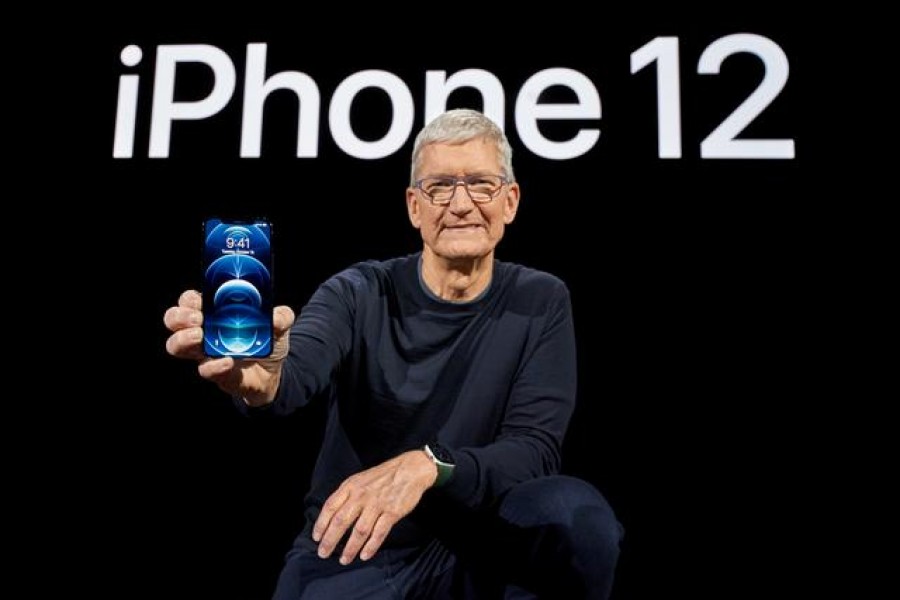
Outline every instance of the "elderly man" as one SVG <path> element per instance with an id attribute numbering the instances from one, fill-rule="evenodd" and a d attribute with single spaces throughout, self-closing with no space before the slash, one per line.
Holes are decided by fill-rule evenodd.
<path id="1" fill-rule="evenodd" d="M 422 233 L 422 251 L 389 260 L 357 263 L 320 285 L 295 322 L 293 310 L 283 305 L 273 311 L 276 341 L 271 357 L 255 360 L 203 357 L 201 295 L 189 290 L 165 314 L 170 354 L 198 360 L 200 375 L 218 384 L 247 415 L 288 413 L 318 398 L 329 403 L 329 418 L 306 502 L 307 523 L 287 557 L 274 594 L 277 600 L 376 598 L 608 598 L 623 530 L 602 495 L 586 482 L 559 474 L 561 444 L 576 401 L 575 337 L 568 289 L 562 281 L 547 273 L 497 259 L 494 251 L 519 209 L 520 190 L 513 173 L 510 144 L 502 131 L 480 112 L 450 109 L 429 123 L 416 138 L 406 202 L 410 223 Z"/>

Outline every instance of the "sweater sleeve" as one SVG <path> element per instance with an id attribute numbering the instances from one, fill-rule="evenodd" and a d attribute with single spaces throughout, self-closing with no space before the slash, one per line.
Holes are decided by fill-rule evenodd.
<path id="1" fill-rule="evenodd" d="M 560 282 L 550 303 L 536 342 L 530 345 L 522 361 L 512 387 L 497 439 L 484 447 L 449 448 L 456 465 L 453 477 L 439 492 L 470 507 L 477 507 L 491 504 L 514 484 L 536 477 L 558 473 L 560 468 L 562 442 L 575 405 L 577 382 L 576 347 L 570 297 L 567 287 Z"/>
<path id="2" fill-rule="evenodd" d="M 303 406 L 329 386 L 337 369 L 350 350 L 352 341 L 354 317 L 359 290 L 365 283 L 364 277 L 358 270 L 351 268 L 336 275 L 321 285 L 302 309 L 290 332 L 290 348 L 283 364 L 280 384 L 273 402 L 263 407 L 250 408 L 239 397 L 234 402 L 241 412 L 249 416 L 275 416 L 286 415 Z"/>

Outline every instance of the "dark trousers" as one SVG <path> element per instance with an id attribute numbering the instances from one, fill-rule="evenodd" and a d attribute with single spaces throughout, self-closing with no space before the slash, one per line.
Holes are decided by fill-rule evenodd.
<path id="1" fill-rule="evenodd" d="M 596 489 L 582 480 L 566 476 L 553 476 L 522 482 L 507 492 L 495 511 L 465 512 L 435 503 L 423 517 L 436 537 L 416 548 L 384 548 L 367 562 L 356 560 L 346 567 L 338 564 L 339 551 L 328 559 L 319 559 L 307 528 L 288 554 L 274 594 L 274 600 L 431 599 L 499 599 L 510 598 L 605 599 L 609 597 L 623 531 L 608 503 Z"/>

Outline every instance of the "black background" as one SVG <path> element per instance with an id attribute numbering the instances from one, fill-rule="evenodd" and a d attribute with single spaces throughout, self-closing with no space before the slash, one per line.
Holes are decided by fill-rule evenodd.
<path id="1" fill-rule="evenodd" d="M 593 18 L 565 8 L 529 15 L 527 24 L 514 26 L 502 15 L 451 14 L 435 19 L 411 12 L 412 25 L 366 26 L 367 15 L 313 19 L 253 6 L 212 18 L 179 12 L 122 12 L 70 58 L 87 108 L 72 118 L 89 131 L 81 139 L 82 183 L 98 192 L 73 211 L 79 221 L 116 223 L 90 253 L 100 321 L 113 351 L 104 360 L 105 381 L 86 365 L 87 389 L 99 402 L 77 402 L 76 446 L 70 474 L 88 511 L 80 524 L 104 550 L 79 576 L 79 589 L 128 589 L 131 596 L 252 599 L 269 597 L 285 551 L 301 525 L 301 502 L 322 430 L 322 406 L 279 421 L 252 422 L 239 417 L 226 397 L 195 375 L 195 366 L 166 356 L 162 315 L 184 289 L 199 287 L 200 226 L 207 215 L 266 216 L 274 222 L 276 300 L 298 309 L 320 282 L 354 261 L 415 252 L 422 244 L 405 215 L 404 195 L 413 135 L 421 126 L 425 70 L 486 69 L 501 79 L 506 93 L 506 126 L 523 195 L 519 215 L 498 249 L 497 257 L 553 272 L 567 282 L 572 293 L 579 353 L 579 402 L 564 450 L 564 471 L 587 478 L 607 496 L 627 530 L 613 598 L 769 596 L 773 579 L 798 571 L 792 555 L 803 519 L 797 489 L 810 467 L 806 453 L 794 451 L 812 401 L 804 394 L 809 350 L 823 341 L 815 325 L 821 254 L 818 205 L 806 194 L 802 177 L 815 150 L 805 136 L 807 65 L 797 28 L 775 7 L 757 5 L 753 9 Z M 170 158 L 147 159 L 155 46 L 207 42 L 227 52 L 238 70 L 237 89 L 227 108 L 209 120 L 173 123 Z M 552 66 L 573 68 L 593 80 L 602 101 L 601 140 L 576 160 L 552 161 L 534 155 L 520 143 L 513 119 L 516 94 L 528 76 Z M 759 84 L 762 64 L 749 54 L 730 57 L 717 76 L 696 74 L 699 53 L 717 38 L 740 31 L 766 36 L 784 49 L 792 69 L 785 89 L 741 136 L 795 139 L 795 160 L 701 160 L 699 142 Z M 369 162 L 344 155 L 328 130 L 327 105 L 337 84 L 360 69 L 387 69 L 405 80 L 417 103 L 413 134 L 398 154 Z M 267 73 L 296 69 L 314 78 L 321 92 L 319 156 L 296 159 L 297 103 L 290 93 L 274 93 L 266 103 L 261 159 L 239 159 L 241 100 L 246 43 L 268 43 Z M 630 75 L 629 53 L 663 34 L 680 39 L 683 159 L 662 161 L 657 155 L 655 67 Z M 134 159 L 114 160 L 112 146 L 118 77 L 126 72 L 141 75 Z M 392 112 L 383 94 L 371 90 L 358 95 L 351 120 L 359 137 L 375 140 L 386 131 Z M 211 76 L 200 66 L 179 67 L 175 97 L 186 100 L 207 94 Z M 128 44 L 140 45 L 145 57 L 136 69 L 121 66 L 118 53 Z M 568 139 L 583 122 L 541 125 L 549 138 Z M 449 106 L 480 106 L 478 96 L 462 90 L 450 96 Z M 553 90 L 542 101 L 572 101 L 565 91 Z"/>

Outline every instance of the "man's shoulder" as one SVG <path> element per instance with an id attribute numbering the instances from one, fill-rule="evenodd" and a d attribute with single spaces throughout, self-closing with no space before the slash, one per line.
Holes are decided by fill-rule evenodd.
<path id="1" fill-rule="evenodd" d="M 367 278 L 393 277 L 405 272 L 410 268 L 415 268 L 418 258 L 418 254 L 411 254 L 387 259 L 371 259 L 355 263 L 345 269 L 343 273 L 355 273 Z"/>
<path id="2" fill-rule="evenodd" d="M 388 282 L 402 276 L 405 272 L 415 268 L 418 255 L 413 254 L 385 259 L 371 259 L 357 262 L 347 267 L 333 276 L 329 281 L 333 284 L 351 287 L 358 290 L 367 289 L 383 288 Z"/>
<path id="3" fill-rule="evenodd" d="M 497 268 L 503 272 L 503 279 L 510 285 L 515 286 L 517 291 L 544 294 L 551 293 L 568 295 L 568 288 L 565 282 L 555 274 L 519 263 L 498 261 Z"/>

